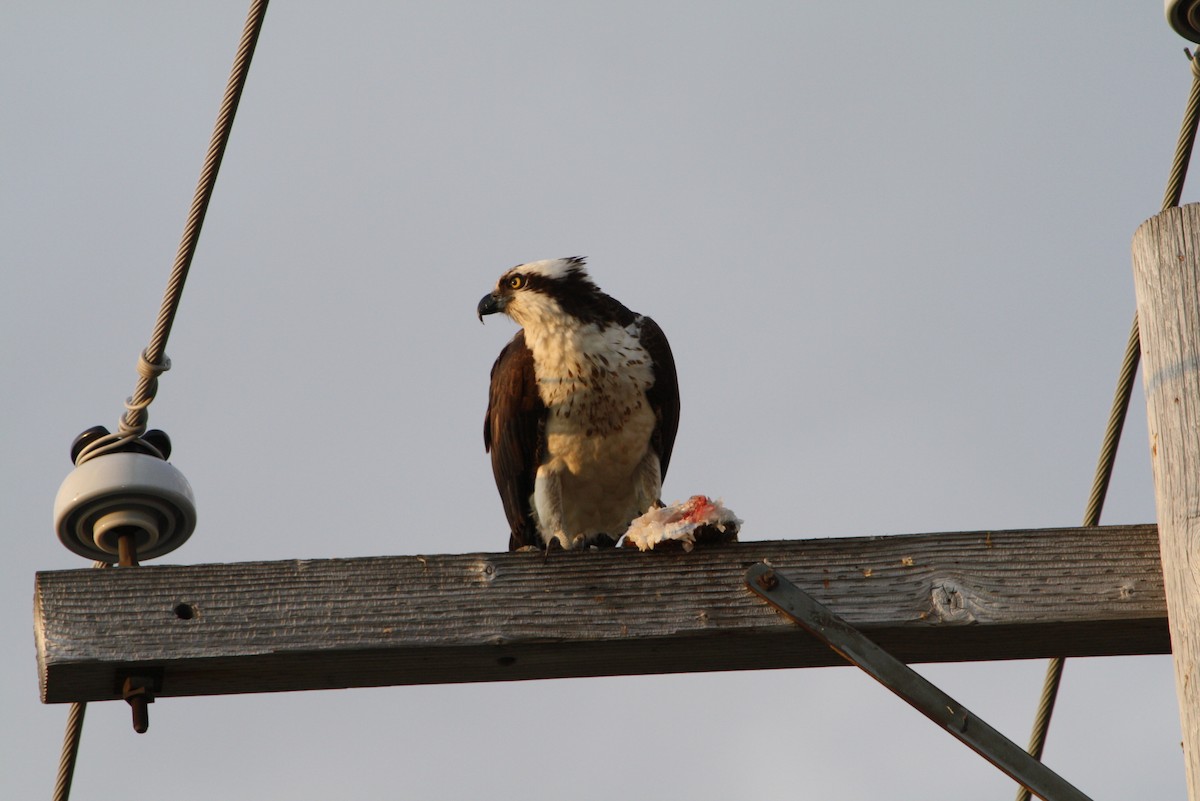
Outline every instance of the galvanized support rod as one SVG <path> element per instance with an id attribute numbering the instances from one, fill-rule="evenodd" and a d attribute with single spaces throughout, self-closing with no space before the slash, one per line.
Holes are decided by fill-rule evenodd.
<path id="1" fill-rule="evenodd" d="M 1046 801 L 1089 801 L 1087 796 L 909 667 L 888 653 L 768 565 L 761 563 L 749 567 L 745 575 L 746 586 L 847 660 L 864 671 L 1013 779 Z"/>

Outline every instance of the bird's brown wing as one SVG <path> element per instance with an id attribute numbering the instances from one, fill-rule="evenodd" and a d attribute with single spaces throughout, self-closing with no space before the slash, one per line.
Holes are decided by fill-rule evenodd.
<path id="1" fill-rule="evenodd" d="M 650 317 L 643 317 L 640 332 L 640 341 L 653 362 L 655 382 L 646 394 L 657 418 L 657 424 L 651 436 L 651 447 L 655 448 L 659 457 L 661 477 L 665 479 L 679 423 L 680 403 L 678 381 L 673 355 L 666 337 L 661 328 Z"/>
<path id="2" fill-rule="evenodd" d="M 544 452 L 544 423 L 546 408 L 538 393 L 532 353 L 526 346 L 523 329 L 503 349 L 492 368 L 488 407 L 484 423 L 484 449 L 490 453 L 495 480 L 510 527 L 509 550 L 540 545 L 531 503 L 537 469 Z"/>

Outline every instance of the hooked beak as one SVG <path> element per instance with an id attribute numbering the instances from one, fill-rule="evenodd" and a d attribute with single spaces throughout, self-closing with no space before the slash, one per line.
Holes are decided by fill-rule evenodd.
<path id="1" fill-rule="evenodd" d="M 489 293 L 482 298 L 477 306 L 477 316 L 482 324 L 482 316 L 502 312 L 506 303 L 506 298 L 496 296 L 495 294 Z"/>

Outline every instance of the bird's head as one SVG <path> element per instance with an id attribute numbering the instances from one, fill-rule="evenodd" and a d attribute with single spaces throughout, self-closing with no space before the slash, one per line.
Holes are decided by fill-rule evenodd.
<path id="1" fill-rule="evenodd" d="M 524 328 L 567 315 L 585 319 L 587 310 L 601 293 L 589 277 L 582 256 L 531 262 L 511 268 L 500 277 L 493 291 L 483 297 L 477 305 L 477 313 L 481 322 L 484 315 L 504 313 Z"/>

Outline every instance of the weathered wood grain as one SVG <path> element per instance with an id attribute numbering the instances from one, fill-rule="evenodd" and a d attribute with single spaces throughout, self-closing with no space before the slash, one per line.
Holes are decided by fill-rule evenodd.
<path id="1" fill-rule="evenodd" d="M 1133 256 L 1152 467 L 1155 479 L 1157 515 L 1161 534 L 1161 560 L 1163 565 L 1190 798 L 1200 800 L 1200 575 L 1197 558 L 1200 554 L 1200 205 L 1193 204 L 1168 210 L 1145 222 L 1134 235 Z"/>
<path id="2" fill-rule="evenodd" d="M 956 661 L 1168 652 L 1169 646 L 1156 532 L 1152 525 L 1082 529 L 983 532 L 738 543 L 685 553 L 615 551 L 580 553 L 501 553 L 171 566 L 44 572 L 36 577 L 35 622 L 43 701 L 56 702 L 114 699 L 125 675 L 162 671 L 161 697 L 387 685 L 841 665 L 841 660 L 745 589 L 742 575 L 751 564 L 765 560 L 905 662 Z"/>

